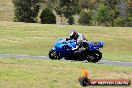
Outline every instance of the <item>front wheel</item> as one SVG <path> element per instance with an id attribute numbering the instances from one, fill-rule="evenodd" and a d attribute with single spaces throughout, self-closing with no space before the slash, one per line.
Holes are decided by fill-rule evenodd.
<path id="1" fill-rule="evenodd" d="M 96 50 L 95 51 L 89 52 L 87 55 L 87 60 L 90 62 L 96 63 L 97 62 L 102 58 L 102 53 L 100 51 Z"/>
<path id="2" fill-rule="evenodd" d="M 49 58 L 53 60 L 59 60 L 63 58 L 59 55 L 57 55 L 55 50 L 51 49 L 49 52 Z"/>

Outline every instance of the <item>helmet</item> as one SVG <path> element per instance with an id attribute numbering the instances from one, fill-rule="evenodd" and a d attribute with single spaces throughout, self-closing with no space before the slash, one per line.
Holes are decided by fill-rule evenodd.
<path id="1" fill-rule="evenodd" d="M 70 33 L 70 38 L 72 39 L 76 39 L 78 36 L 78 32 L 76 30 L 72 30 Z"/>

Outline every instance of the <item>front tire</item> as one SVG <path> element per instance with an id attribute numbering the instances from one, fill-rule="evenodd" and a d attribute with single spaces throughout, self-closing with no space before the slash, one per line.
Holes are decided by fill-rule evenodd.
<path id="1" fill-rule="evenodd" d="M 51 49 L 49 52 L 49 58 L 53 60 L 59 60 L 63 58 L 59 55 L 60 56 L 57 55 L 55 50 Z"/>

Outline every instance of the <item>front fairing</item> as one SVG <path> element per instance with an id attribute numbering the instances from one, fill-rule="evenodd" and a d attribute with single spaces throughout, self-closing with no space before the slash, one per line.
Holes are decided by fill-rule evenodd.
<path id="1" fill-rule="evenodd" d="M 67 54 L 71 52 L 72 48 L 75 48 L 76 46 L 76 41 L 74 40 L 68 41 L 67 42 L 65 38 L 61 38 L 63 39 L 58 40 L 54 46 L 54 48 L 52 49 L 56 50 L 56 53 L 60 54 L 59 53 L 63 54 Z M 63 48 L 66 46 L 68 48 Z"/>
<path id="2" fill-rule="evenodd" d="M 66 41 L 66 38 L 61 38 L 63 39 L 58 40 L 55 45 L 56 48 L 63 48 L 63 46 L 68 46 L 72 48 L 75 48 L 76 46 L 76 41 L 74 40 Z"/>
<path id="3" fill-rule="evenodd" d="M 59 50 L 63 48 L 63 46 L 67 45 L 66 40 L 65 38 L 61 38 L 63 39 L 59 39 L 54 46 L 54 49 L 55 47 L 58 51 Z"/>
<path id="4" fill-rule="evenodd" d="M 72 40 L 67 43 L 69 47 L 70 46 L 72 48 L 76 48 L 76 40 Z"/>

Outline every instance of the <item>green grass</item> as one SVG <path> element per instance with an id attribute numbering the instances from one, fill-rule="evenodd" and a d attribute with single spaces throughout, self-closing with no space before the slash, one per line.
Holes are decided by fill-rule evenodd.
<path id="1" fill-rule="evenodd" d="M 49 51 L 54 45 L 57 40 L 62 37 L 68 37 L 71 29 L 77 29 L 80 33 L 84 34 L 89 41 L 102 41 L 105 43 L 105 47 L 101 49 L 101 50 L 103 54 L 103 59 L 112 60 L 124 61 L 128 61 L 132 62 L 132 28 L 123 27 L 125 28 L 119 27 L 113 27 L 115 28 L 109 27 L 101 27 L 79 26 L 73 25 L 75 26 L 61 25 L 52 25 L 44 24 L 46 25 L 39 24 L 21 23 L 5 22 L 1 21 L 0 24 L 0 54 L 9 54 L 28 55 L 41 56 L 45 55 L 47 56 Z"/>
<path id="2" fill-rule="evenodd" d="M 0 0 L 0 4 L 11 4 L 12 0 Z"/>
<path id="3" fill-rule="evenodd" d="M 0 59 L 0 88 L 81 88 L 80 83 L 79 85 L 78 79 L 81 75 L 81 70 L 83 66 L 89 73 L 91 79 L 128 79 L 132 80 L 132 72 L 131 67 L 112 66 L 109 66 L 89 63 L 73 62 L 54 61 L 45 60 L 41 60 L 23 59 L 15 59 L 7 58 L 9 59 L 3 58 L 4 59 Z M 110 88 L 112 87 L 107 87 Z"/>
<path id="4" fill-rule="evenodd" d="M 8 11 L 3 10 L 1 11 L 0 12 L 0 21 L 13 21 L 13 17 L 14 15 L 12 10 L 6 10 Z"/>
<path id="5" fill-rule="evenodd" d="M 0 0 L 0 21 L 12 21 L 14 16 L 13 7 L 12 0 Z"/>

